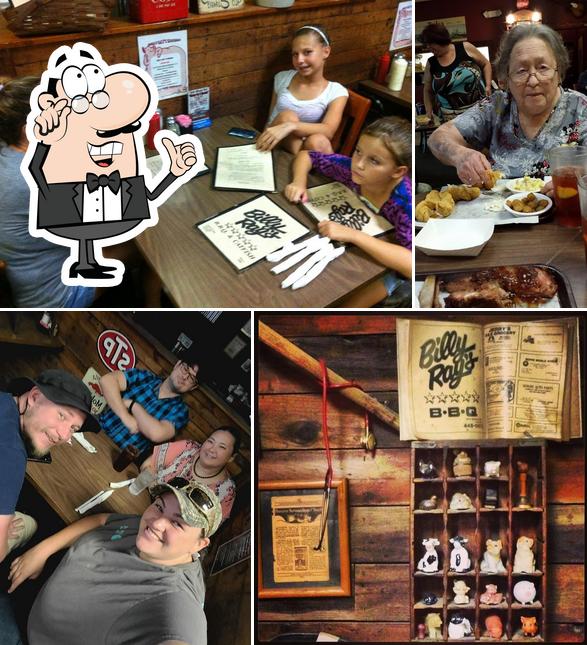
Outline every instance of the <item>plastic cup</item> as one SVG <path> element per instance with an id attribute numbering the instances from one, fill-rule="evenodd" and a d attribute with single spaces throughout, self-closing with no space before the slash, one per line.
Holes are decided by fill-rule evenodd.
<path id="1" fill-rule="evenodd" d="M 148 487 L 156 478 L 155 474 L 147 468 L 143 469 L 134 481 L 129 487 L 129 492 L 133 495 L 138 495 Z"/>
<path id="2" fill-rule="evenodd" d="M 578 177 L 587 174 L 587 146 L 561 146 L 548 151 L 548 158 L 554 190 L 554 198 L 556 207 L 555 214 L 555 223 L 565 227 L 581 227 L 581 215 L 578 184 Z"/>
<path id="3" fill-rule="evenodd" d="M 582 229 L 583 239 L 585 247 L 586 259 L 587 262 L 587 174 L 584 175 L 578 178 L 578 186 L 579 192 L 581 213 Z"/>

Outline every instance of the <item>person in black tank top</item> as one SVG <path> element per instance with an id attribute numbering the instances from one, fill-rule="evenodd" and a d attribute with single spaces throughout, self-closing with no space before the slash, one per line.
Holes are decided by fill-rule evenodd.
<path id="1" fill-rule="evenodd" d="M 429 25 L 422 31 L 421 40 L 434 55 L 430 57 L 426 66 L 424 78 L 424 99 L 427 114 L 431 119 L 436 104 L 442 121 L 450 120 L 476 103 L 484 97 L 491 95 L 491 64 L 474 46 L 467 42 L 452 43 L 450 36 L 443 24 L 434 23 Z"/>

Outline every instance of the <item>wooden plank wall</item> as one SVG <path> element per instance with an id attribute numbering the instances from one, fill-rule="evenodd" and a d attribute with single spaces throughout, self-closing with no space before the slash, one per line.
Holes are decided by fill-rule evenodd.
<path id="1" fill-rule="evenodd" d="M 350 486 L 350 528 L 352 591 L 351 598 L 287 599 L 258 602 L 258 639 L 266 642 L 280 633 L 328 631 L 351 641 L 409 641 L 409 467 L 410 449 L 399 441 L 397 434 L 375 420 L 374 427 L 378 447 L 374 459 L 358 446 L 363 424 L 363 412 L 335 392 L 329 398 L 329 423 L 335 477 L 348 477 Z M 321 436 L 319 386 L 314 379 L 260 343 L 258 349 L 258 436 L 260 440 L 258 480 L 314 480 L 323 478 L 326 463 Z M 584 613 L 584 441 L 571 444 L 548 444 L 548 472 L 549 570 L 547 595 L 548 599 L 549 641 L 582 641 Z M 397 410 L 397 390 L 395 318 L 381 315 L 266 315 L 258 318 L 315 357 L 325 357 L 328 366 L 347 379 L 357 380 L 368 392 Z"/>
<path id="2" fill-rule="evenodd" d="M 209 86 L 211 90 L 211 106 L 212 118 L 233 114 L 241 115 L 252 125 L 261 129 L 267 119 L 274 73 L 291 67 L 290 44 L 294 30 L 305 24 L 319 23 L 326 27 L 332 39 L 332 53 L 327 65 L 327 77 L 347 85 L 363 79 L 371 78 L 378 58 L 388 48 L 398 0 L 352 0 L 347 4 L 321 8 L 304 8 L 302 2 L 288 11 L 188 25 L 189 71 L 190 88 Z M 28 48 L 15 49 L 0 56 L 4 73 L 16 75 L 41 74 L 55 45 L 39 45 Z M 124 62 L 138 64 L 137 37 L 141 31 L 128 34 L 90 37 L 85 40 L 98 48 L 104 59 L 110 64 Z M 176 114 L 186 111 L 185 96 L 161 102 L 165 114 Z M 173 30 L 173 23 L 161 23 L 161 32 Z M 64 45 L 73 42 L 64 35 Z"/>

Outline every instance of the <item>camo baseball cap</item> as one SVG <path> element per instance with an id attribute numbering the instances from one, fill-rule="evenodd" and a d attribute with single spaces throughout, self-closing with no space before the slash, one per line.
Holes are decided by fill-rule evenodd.
<path id="1" fill-rule="evenodd" d="M 172 491 L 178 501 L 182 518 L 189 526 L 196 527 L 204 529 L 204 537 L 209 537 L 215 533 L 222 520 L 222 511 L 218 497 L 206 486 L 195 481 L 191 481 L 181 477 L 175 477 L 168 482 L 156 485 L 151 490 L 152 496 L 156 497 L 168 491 Z"/>

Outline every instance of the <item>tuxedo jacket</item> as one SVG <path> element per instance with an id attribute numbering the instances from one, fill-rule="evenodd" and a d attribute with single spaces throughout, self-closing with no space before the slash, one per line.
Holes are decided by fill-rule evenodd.
<path id="1" fill-rule="evenodd" d="M 85 182 L 68 182 L 49 184 L 46 180 L 42 167 L 50 147 L 42 143 L 38 143 L 29 168 L 38 188 L 37 228 L 41 229 L 83 224 L 83 199 Z M 148 189 L 142 176 L 121 178 L 122 204 L 122 221 L 150 219 L 148 200 L 154 200 L 170 186 L 177 177 L 170 173 L 152 191 Z"/>

